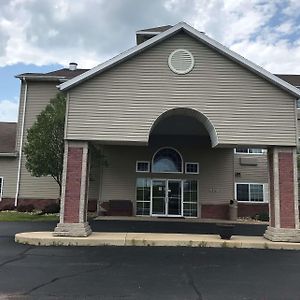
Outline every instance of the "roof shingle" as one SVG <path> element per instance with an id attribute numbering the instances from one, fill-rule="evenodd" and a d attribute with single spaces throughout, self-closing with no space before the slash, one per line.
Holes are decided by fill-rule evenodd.
<path id="1" fill-rule="evenodd" d="M 284 74 L 275 74 L 276 76 L 297 87 L 300 87 L 300 75 Z"/>
<path id="2" fill-rule="evenodd" d="M 63 68 L 51 72 L 45 73 L 26 73 L 20 74 L 15 77 L 19 78 L 28 76 L 32 76 L 37 78 L 46 76 L 49 77 L 62 77 L 65 79 L 70 79 L 79 75 L 89 70 L 90 69 L 81 69 L 71 70 L 67 68 Z"/>

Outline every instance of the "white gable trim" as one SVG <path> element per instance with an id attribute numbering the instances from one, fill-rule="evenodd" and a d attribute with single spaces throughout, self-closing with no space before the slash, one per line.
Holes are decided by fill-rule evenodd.
<path id="1" fill-rule="evenodd" d="M 88 79 L 97 75 L 123 61 L 124 61 L 163 40 L 177 33 L 178 31 L 183 30 L 188 34 L 189 34 L 213 49 L 250 70 L 265 79 L 282 89 L 297 97 L 300 97 L 300 90 L 257 65 L 214 40 L 205 35 L 204 33 L 200 32 L 184 22 L 180 22 L 171 28 L 136 46 L 129 49 L 109 60 L 95 67 L 88 71 L 65 82 L 59 85 L 58 88 L 63 91 L 71 88 Z"/>

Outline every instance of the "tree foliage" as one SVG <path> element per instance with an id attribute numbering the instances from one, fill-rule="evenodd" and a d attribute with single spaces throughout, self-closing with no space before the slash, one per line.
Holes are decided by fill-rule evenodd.
<path id="1" fill-rule="evenodd" d="M 61 193 L 61 187 L 63 164 L 64 142 L 64 125 L 65 121 L 66 99 L 62 93 L 58 93 L 55 98 L 51 99 L 50 102 L 42 112 L 37 117 L 37 119 L 31 128 L 27 130 L 27 141 L 24 147 L 24 153 L 26 157 L 26 167 L 32 176 L 38 177 L 45 176 L 52 176 L 59 186 Z"/>

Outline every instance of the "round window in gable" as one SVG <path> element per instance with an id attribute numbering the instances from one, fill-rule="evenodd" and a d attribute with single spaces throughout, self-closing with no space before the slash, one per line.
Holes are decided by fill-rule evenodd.
<path id="1" fill-rule="evenodd" d="M 194 66 L 194 58 L 192 54 L 187 50 L 183 49 L 177 49 L 170 54 L 168 60 L 168 64 L 170 68 L 174 73 L 179 74 L 186 74 L 192 70 Z"/>

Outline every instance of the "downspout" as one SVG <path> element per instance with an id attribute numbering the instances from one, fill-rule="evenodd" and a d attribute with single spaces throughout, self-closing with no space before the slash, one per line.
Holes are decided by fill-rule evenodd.
<path id="1" fill-rule="evenodd" d="M 18 163 L 17 180 L 16 192 L 15 197 L 15 201 L 14 203 L 15 207 L 16 207 L 18 203 L 18 199 L 20 186 L 21 168 L 22 159 L 22 155 L 23 141 L 24 133 L 25 115 L 26 111 L 27 95 L 27 90 L 28 88 L 27 83 L 25 77 L 23 77 L 22 80 L 25 84 L 24 99 L 22 115 L 21 132 L 19 147 L 19 159 Z"/>

